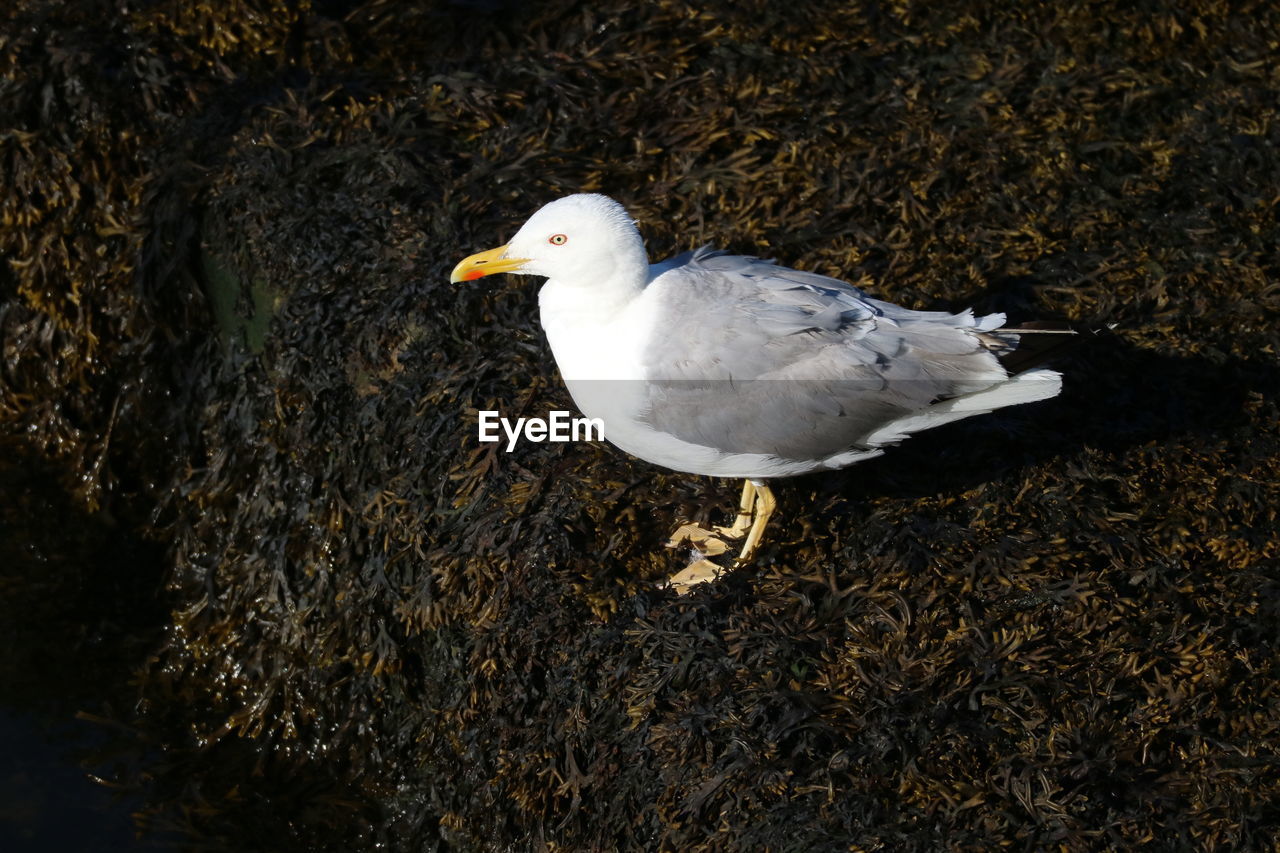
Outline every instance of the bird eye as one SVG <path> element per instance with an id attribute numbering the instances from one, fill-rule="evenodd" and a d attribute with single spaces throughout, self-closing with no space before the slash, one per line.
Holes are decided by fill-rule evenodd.
<path id="1" fill-rule="evenodd" d="M 549 242 L 554 245 L 564 245 L 567 241 L 567 236 L 563 234 L 555 234 L 549 238 Z"/>

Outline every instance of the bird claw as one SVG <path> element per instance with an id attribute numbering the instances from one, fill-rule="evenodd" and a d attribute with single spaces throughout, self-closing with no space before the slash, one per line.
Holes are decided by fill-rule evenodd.
<path id="1" fill-rule="evenodd" d="M 667 547 L 674 549 L 689 544 L 699 559 L 667 580 L 662 587 L 675 589 L 679 594 L 686 594 L 697 585 L 718 579 L 728 570 L 707 558 L 725 554 L 729 547 L 723 539 L 735 540 L 747 538 L 732 566 L 737 568 L 749 562 L 759 544 L 764 526 L 776 505 L 772 493 L 764 483 L 755 483 L 749 479 L 745 481 L 739 512 L 730 527 L 714 526 L 711 531 L 692 523 L 682 524 L 666 542 Z"/>
<path id="2" fill-rule="evenodd" d="M 728 546 L 716 533 L 691 523 L 681 525 L 665 543 L 668 548 L 690 547 L 698 558 L 687 567 L 660 584 L 660 588 L 674 589 L 678 594 L 683 595 L 691 591 L 695 586 L 715 580 L 727 570 L 707 558 L 721 555 L 727 552 Z"/>
<path id="3" fill-rule="evenodd" d="M 678 548 L 687 545 L 691 547 L 702 557 L 723 555 L 728 549 L 728 545 L 713 532 L 691 523 L 687 523 L 680 526 L 665 543 L 665 547 L 672 548 Z"/>
<path id="4" fill-rule="evenodd" d="M 680 596 L 689 593 L 695 586 L 718 579 L 726 570 L 722 567 L 705 558 L 695 562 L 666 580 L 659 587 L 674 589 Z"/>

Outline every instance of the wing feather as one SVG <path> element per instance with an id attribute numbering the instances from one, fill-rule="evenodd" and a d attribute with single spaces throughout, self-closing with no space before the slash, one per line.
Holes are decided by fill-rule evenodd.
<path id="1" fill-rule="evenodd" d="M 853 449 L 871 449 L 932 425 L 928 410 L 940 402 L 983 391 L 1010 379 L 983 337 L 1004 323 L 1003 315 L 914 311 L 871 298 L 847 282 L 758 260 L 703 248 L 659 265 L 649 287 L 665 327 L 643 355 L 650 402 L 642 417 L 651 427 L 686 441 L 734 453 L 765 453 L 792 460 L 826 459 Z M 952 405 L 939 423 L 969 415 Z"/>

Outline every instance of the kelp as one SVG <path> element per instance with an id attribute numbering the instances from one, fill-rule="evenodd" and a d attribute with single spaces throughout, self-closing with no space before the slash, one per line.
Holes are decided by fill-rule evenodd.
<path id="1" fill-rule="evenodd" d="M 1277 197 L 1280 16 L 1271 4 L 734 4 L 271 2 L 173 4 L 22 0 L 0 15 L 2 391 L 3 480 L 24 496 L 2 519 L 53 559 L 11 547 L 5 606 L 47 604 L 48 641 L 74 661 L 86 640 L 54 631 L 61 618 L 115 625 L 111 682 L 71 700 L 126 727 L 137 759 L 111 777 L 145 795 L 138 822 L 196 849 L 914 850 L 1065 849 L 1268 849 L 1277 827 L 1278 661 Z M 927 433 L 856 469 L 780 483 L 780 512 L 759 560 L 682 599 L 656 585 L 688 557 L 660 546 L 679 520 L 725 521 L 736 504 L 735 484 L 658 470 L 604 444 L 524 444 L 513 453 L 476 441 L 477 410 L 526 416 L 571 407 L 538 327 L 530 280 L 450 286 L 447 272 L 462 255 L 499 243 L 545 200 L 580 190 L 609 192 L 630 207 L 655 258 L 707 242 L 847 279 L 910 307 L 967 308 L 1114 330 L 1064 357 L 1061 398 Z M 113 604 L 87 610 L 75 583 L 94 576 Z M 43 617 L 23 621 L 22 649 L 38 642 Z M 50 507 L 71 524 L 50 538 Z"/>

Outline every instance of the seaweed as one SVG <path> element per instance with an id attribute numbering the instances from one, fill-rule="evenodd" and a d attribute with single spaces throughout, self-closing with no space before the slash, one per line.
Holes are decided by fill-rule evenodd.
<path id="1" fill-rule="evenodd" d="M 0 478 L 5 482 L 4 543 L 5 661 L 23 695 L 114 722 L 133 760 L 94 771 L 145 796 L 138 826 L 203 850 L 516 849 L 718 850 L 1269 849 L 1279 831 L 1278 331 L 1279 15 L 1273 4 L 656 4 L 327 2 L 145 3 L 21 0 L 0 13 L 0 336 Z M 535 289 L 526 282 L 450 286 L 447 272 L 461 256 L 502 239 L 545 200 L 580 190 L 609 192 L 632 209 L 656 257 L 709 242 L 844 278 L 911 307 L 976 308 L 1115 330 L 1064 359 L 1062 398 L 926 434 L 856 469 L 781 483 L 779 515 L 758 561 L 683 599 L 656 587 L 681 558 L 659 546 L 679 518 L 724 520 L 737 498 L 733 484 L 658 470 L 605 445 L 524 444 L 515 454 L 476 442 L 476 411 L 534 414 L 571 407 L 537 325 Z M 89 622 L 117 640 L 101 648 L 64 626 Z M 84 661 L 105 660 L 94 679 L 70 689 Z M 59 649 L 46 668 L 38 644 Z"/>

